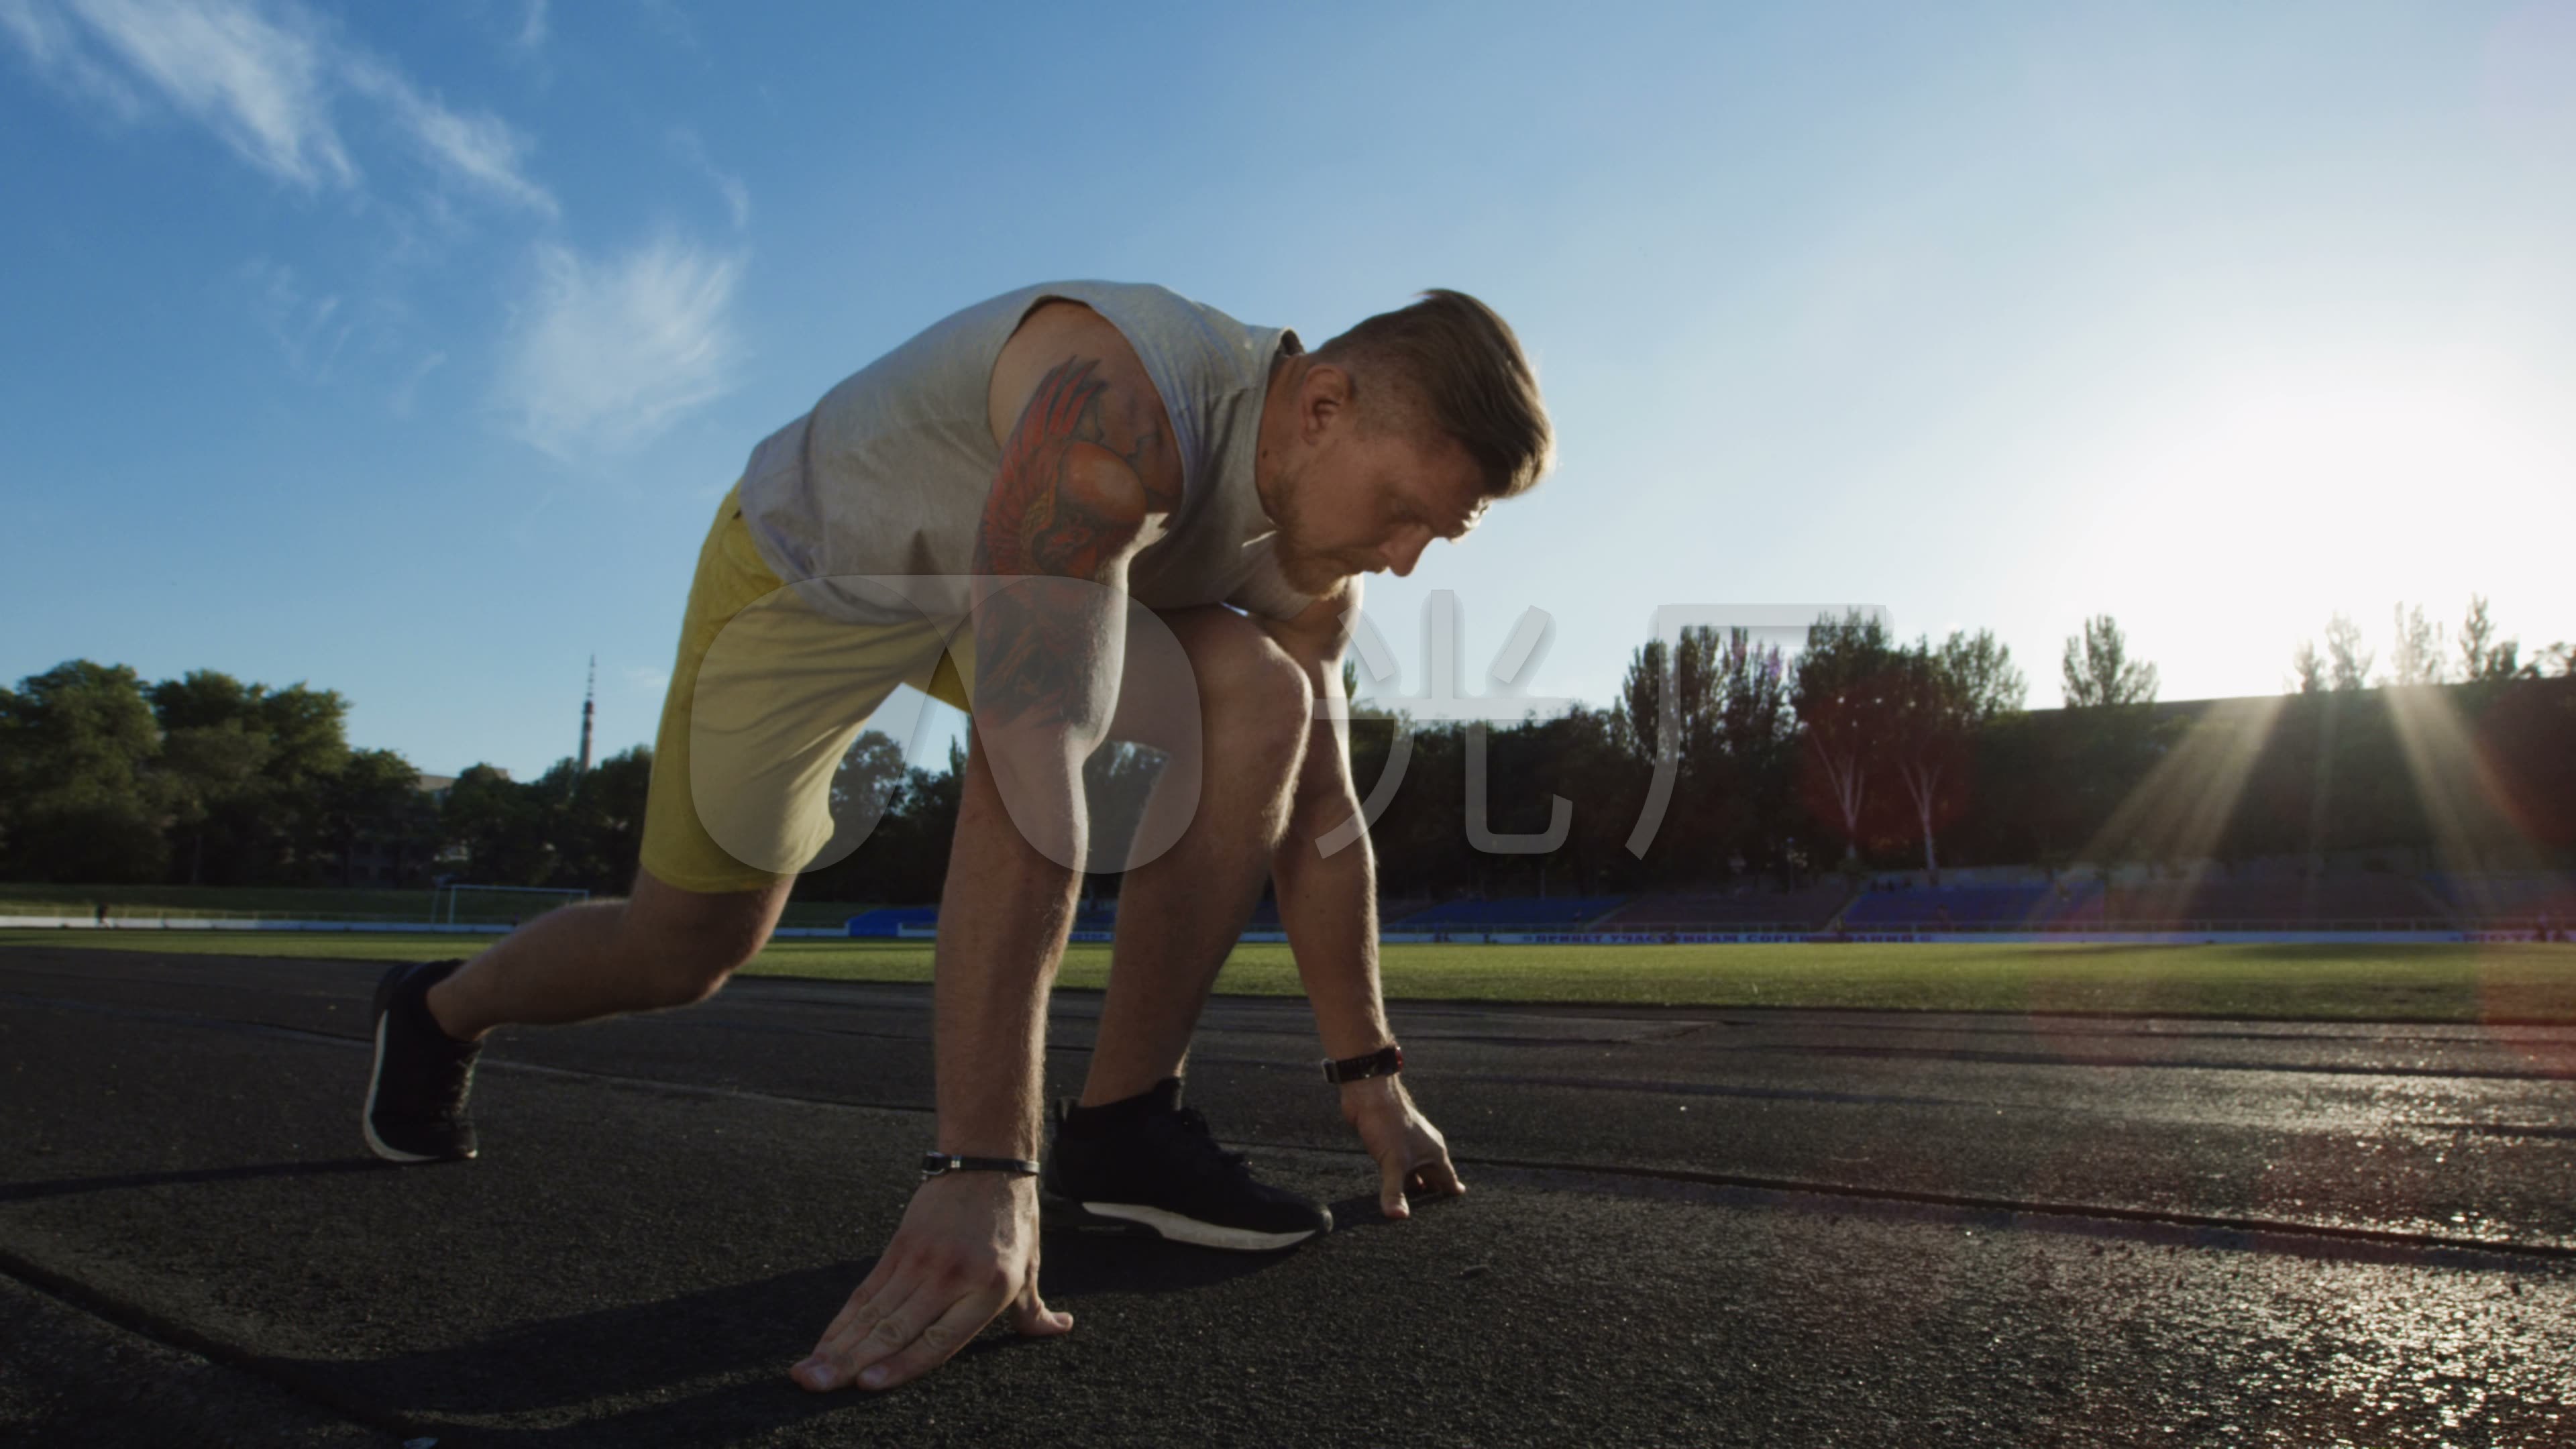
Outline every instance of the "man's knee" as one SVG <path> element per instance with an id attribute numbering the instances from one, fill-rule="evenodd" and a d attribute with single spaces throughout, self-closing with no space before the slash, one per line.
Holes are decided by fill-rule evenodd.
<path id="1" fill-rule="evenodd" d="M 677 931 L 640 924 L 630 917 L 627 929 L 621 932 L 617 957 L 639 998 L 639 1010 L 693 1005 L 715 995 L 735 971 L 756 955 L 759 946 L 720 933 Z"/>
<path id="2" fill-rule="evenodd" d="M 754 952 L 744 952 L 716 943 L 674 943 L 669 943 L 651 959 L 647 975 L 654 988 L 658 1006 L 675 1007 L 697 1004 L 714 996 Z"/>
<path id="3" fill-rule="evenodd" d="M 679 891 L 661 883 L 640 881 L 636 897 L 627 902 L 621 925 L 619 954 L 654 1007 L 694 1005 L 716 994 L 735 971 L 748 964 L 765 944 L 779 904 L 768 899 L 771 892 L 711 894 Z"/>
<path id="4" fill-rule="evenodd" d="M 1202 672 L 1202 688 L 1207 692 L 1206 713 L 1211 728 L 1222 732 L 1225 744 L 1249 749 L 1266 758 L 1276 758 L 1284 770 L 1294 763 L 1303 744 L 1313 711 L 1313 689 L 1301 665 L 1257 629 L 1246 623 L 1243 638 L 1224 651 L 1220 664 Z"/>

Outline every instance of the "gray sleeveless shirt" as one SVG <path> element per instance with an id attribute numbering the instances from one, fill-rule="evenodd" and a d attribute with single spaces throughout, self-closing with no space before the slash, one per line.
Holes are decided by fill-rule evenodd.
<path id="1" fill-rule="evenodd" d="M 1252 483 L 1257 431 L 1273 358 L 1298 344 L 1285 329 L 1251 327 L 1157 286 L 1065 281 L 1025 288 L 965 309 L 933 325 L 835 386 L 813 409 L 757 445 L 740 483 L 739 500 L 757 552 L 814 609 L 855 624 L 902 624 L 927 614 L 960 619 L 982 511 L 1001 463 L 988 423 L 990 378 L 1000 350 L 1030 310 L 1057 297 L 1085 304 L 1114 325 L 1137 353 L 1169 416 L 1182 474 L 1182 502 L 1130 564 L 1128 595 L 1139 603 L 1164 609 L 1225 602 L 1271 618 L 1289 619 L 1312 601 L 1285 582 L 1272 553 L 1273 530 Z M 935 576 L 893 586 L 869 582 L 895 576 Z"/>

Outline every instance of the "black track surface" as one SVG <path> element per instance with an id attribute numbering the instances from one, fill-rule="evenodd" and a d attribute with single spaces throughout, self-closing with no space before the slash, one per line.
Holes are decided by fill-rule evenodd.
<path id="1" fill-rule="evenodd" d="M 893 1226 L 930 1133 L 926 992 L 907 988 L 748 980 L 688 1012 L 497 1039 L 477 1087 L 484 1160 L 426 1169 L 377 1166 L 358 1141 L 370 965 L 29 949 L 0 952 L 0 1412 L 0 1433 L 46 1443 L 1062 1444 L 2576 1444 L 2576 1030 L 1812 1013 L 1398 1006 L 1414 1093 L 1449 1135 L 1473 1191 L 1396 1226 L 1374 1220 L 1373 1177 L 1314 1073 L 1311 1022 L 1297 1003 L 1219 1001 L 1192 1060 L 1191 1097 L 1267 1174 L 1334 1202 L 1346 1229 L 1286 1255 L 1226 1255 L 1117 1234 L 1050 1231 L 1044 1286 L 1080 1326 L 1048 1344 L 990 1335 L 924 1383 L 878 1397 L 805 1395 L 785 1378 Z M 1077 1088 L 1097 998 L 1058 998 L 1050 1086 Z"/>

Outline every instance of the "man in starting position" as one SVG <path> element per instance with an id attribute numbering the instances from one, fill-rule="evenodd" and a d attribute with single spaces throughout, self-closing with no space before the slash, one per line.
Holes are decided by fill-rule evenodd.
<path id="1" fill-rule="evenodd" d="M 1332 1226 L 1326 1209 L 1254 1178 L 1179 1101 L 1181 1063 L 1216 974 L 1270 879 L 1346 1116 L 1381 1169 L 1381 1210 L 1402 1218 L 1408 1192 L 1463 1192 L 1440 1135 L 1406 1094 L 1378 986 L 1374 868 L 1365 834 L 1338 851 L 1323 842 L 1360 813 L 1349 771 L 1340 662 L 1365 573 L 1408 574 L 1432 539 L 1464 536 L 1490 500 L 1527 490 L 1549 466 L 1551 432 L 1532 373 L 1509 326 L 1475 298 L 1437 291 L 1306 352 L 1291 331 L 1251 327 L 1157 287 L 1081 282 L 1031 287 L 958 312 L 869 365 L 756 449 L 702 549 L 656 746 L 640 867 L 631 899 L 584 903 L 536 919 L 470 960 L 395 967 L 379 986 L 364 1135 L 378 1156 L 411 1163 L 474 1156 L 465 1100 L 480 1039 L 499 1025 L 571 1022 L 704 1000 L 768 940 L 795 879 L 829 841 L 832 770 L 867 717 L 904 681 L 971 712 L 970 745 L 935 951 L 936 1151 L 892 1241 L 794 1376 L 805 1388 L 888 1387 L 929 1371 L 1003 1312 L 1024 1335 L 1069 1330 L 1038 1293 L 1040 1104 L 1047 994 L 1064 947 L 1086 855 L 1081 764 L 1107 740 L 1135 741 L 1165 752 L 1123 884 L 1110 983 L 1080 1103 L 1060 1114 L 1043 1186 L 1083 1211 L 1217 1248 L 1282 1248 Z"/>

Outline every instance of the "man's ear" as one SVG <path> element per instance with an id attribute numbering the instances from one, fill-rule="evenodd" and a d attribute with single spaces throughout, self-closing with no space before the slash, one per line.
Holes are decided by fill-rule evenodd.
<path id="1" fill-rule="evenodd" d="M 1299 387 L 1299 429 L 1311 441 L 1317 440 L 1337 421 L 1345 421 L 1355 402 L 1353 381 L 1347 372 L 1332 363 L 1312 364 Z"/>

